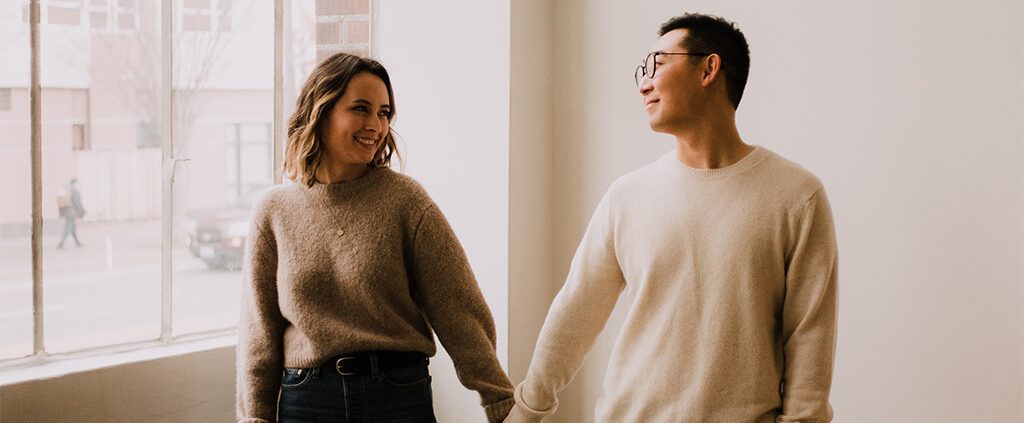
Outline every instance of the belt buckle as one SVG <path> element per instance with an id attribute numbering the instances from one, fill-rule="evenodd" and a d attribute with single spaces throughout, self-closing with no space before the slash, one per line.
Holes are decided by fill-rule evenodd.
<path id="1" fill-rule="evenodd" d="M 356 360 L 357 357 L 348 356 L 346 357 L 342 357 L 337 360 L 335 366 L 336 370 L 340 375 L 345 376 L 352 376 L 358 374 L 355 372 L 347 372 L 342 369 L 344 361 L 349 360 Z"/>

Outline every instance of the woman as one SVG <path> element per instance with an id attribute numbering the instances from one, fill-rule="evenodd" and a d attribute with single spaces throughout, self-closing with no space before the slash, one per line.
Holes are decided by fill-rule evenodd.
<path id="1" fill-rule="evenodd" d="M 496 358 L 494 322 L 460 245 L 441 212 L 417 182 L 388 168 L 397 149 L 390 125 L 395 115 L 394 93 L 386 70 L 376 61 L 340 53 L 327 58 L 315 68 L 302 89 L 289 124 L 284 174 L 295 183 L 273 187 L 254 208 L 245 257 L 243 296 L 238 346 L 238 418 L 244 422 L 434 422 L 427 359 L 435 353 L 434 332 L 452 358 L 460 380 L 468 388 L 479 392 L 489 422 L 501 422 L 513 405 L 511 383 Z"/>

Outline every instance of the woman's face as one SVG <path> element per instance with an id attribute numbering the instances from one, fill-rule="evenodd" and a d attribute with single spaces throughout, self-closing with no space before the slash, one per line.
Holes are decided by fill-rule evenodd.
<path id="1" fill-rule="evenodd" d="M 362 72 L 355 75 L 349 82 L 343 94 L 335 103 L 328 116 L 327 121 L 325 145 L 327 153 L 324 164 L 333 167 L 344 167 L 356 172 L 364 171 L 367 164 L 372 161 L 377 151 L 382 148 L 385 137 L 388 133 L 391 110 L 387 87 L 379 77 L 367 72 Z"/>

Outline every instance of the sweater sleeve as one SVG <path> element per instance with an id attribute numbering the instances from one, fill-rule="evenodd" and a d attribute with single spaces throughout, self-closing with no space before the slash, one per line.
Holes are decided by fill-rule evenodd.
<path id="1" fill-rule="evenodd" d="M 782 315 L 782 343 L 784 356 L 783 393 L 783 413 L 776 418 L 778 423 L 824 423 L 832 420 L 832 411 L 829 402 L 835 347 L 837 311 L 837 248 L 829 202 L 823 189 L 819 189 L 806 203 L 786 272 L 786 287 Z"/>
<path id="2" fill-rule="evenodd" d="M 412 248 L 411 278 L 417 300 L 442 345 L 452 358 L 458 378 L 464 386 L 479 393 L 488 421 L 499 422 L 504 419 L 512 405 L 512 385 L 496 356 L 496 333 L 494 320 L 476 281 L 464 251 L 447 221 L 436 205 L 431 204 L 423 211 L 415 230 Z"/>
<path id="3" fill-rule="evenodd" d="M 236 390 L 236 412 L 239 422 L 252 423 L 274 422 L 277 418 L 277 404 L 283 365 L 283 336 L 285 321 L 279 309 L 276 283 L 277 257 L 276 245 L 273 233 L 267 227 L 265 208 L 257 206 L 254 210 L 246 245 L 243 266 L 242 300 L 240 310 L 236 364 L 237 377 Z"/>
<path id="4" fill-rule="evenodd" d="M 573 259 L 567 280 L 555 298 L 543 325 L 526 378 L 515 390 L 515 405 L 506 422 L 539 422 L 556 411 L 558 403 L 556 395 L 570 383 L 605 324 L 625 286 L 625 281 L 614 250 L 614 230 L 610 194 L 606 194 L 597 207 Z"/>

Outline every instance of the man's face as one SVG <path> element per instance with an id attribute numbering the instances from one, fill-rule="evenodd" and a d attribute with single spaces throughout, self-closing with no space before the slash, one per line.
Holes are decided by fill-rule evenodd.
<path id="1" fill-rule="evenodd" d="M 639 80 L 639 92 L 642 96 L 644 106 L 649 118 L 649 125 L 655 132 L 676 133 L 690 125 L 699 110 L 699 106 L 704 100 L 700 97 L 704 94 L 701 89 L 702 69 L 701 65 L 703 56 L 693 56 L 657 54 L 647 63 L 647 73 L 652 72 L 652 66 L 656 67 L 653 78 L 645 76 Z M 652 51 L 666 53 L 683 53 L 688 52 L 681 45 L 688 31 L 684 29 L 679 29 L 668 32 L 658 39 Z"/>

